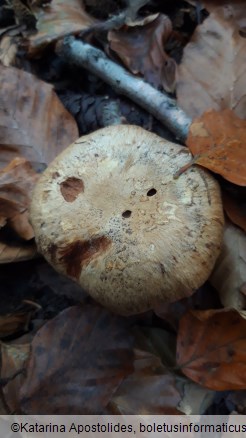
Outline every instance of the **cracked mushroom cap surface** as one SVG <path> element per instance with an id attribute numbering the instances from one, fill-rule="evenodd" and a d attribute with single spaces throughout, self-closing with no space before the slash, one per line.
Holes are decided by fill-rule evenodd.
<path id="1" fill-rule="evenodd" d="M 107 127 L 80 138 L 59 155 L 44 172 L 34 190 L 31 208 L 31 220 L 34 230 L 38 249 L 55 269 L 79 283 L 93 298 L 104 306 L 120 314 L 127 315 L 143 312 L 157 306 L 161 302 L 171 302 L 190 295 L 207 280 L 219 254 L 223 231 L 223 211 L 218 183 L 207 171 L 197 167 L 190 168 L 176 180 L 172 176 L 192 158 L 187 148 L 170 142 L 139 127 L 128 125 Z"/>

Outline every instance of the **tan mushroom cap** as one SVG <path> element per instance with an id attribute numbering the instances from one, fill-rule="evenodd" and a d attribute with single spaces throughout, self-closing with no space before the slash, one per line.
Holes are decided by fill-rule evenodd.
<path id="1" fill-rule="evenodd" d="M 55 269 L 78 282 L 92 297 L 103 305 L 118 313 L 127 315 L 142 312 L 155 307 L 159 302 L 174 301 L 190 295 L 207 280 L 220 251 L 223 229 L 223 213 L 219 187 L 216 181 L 208 172 L 197 167 L 191 168 L 177 179 L 172 178 L 174 174 L 192 158 L 186 148 L 167 141 L 139 127 L 120 125 L 105 128 L 82 137 L 60 154 L 42 175 L 34 191 L 31 209 L 31 220 L 35 233 L 38 249 Z"/>

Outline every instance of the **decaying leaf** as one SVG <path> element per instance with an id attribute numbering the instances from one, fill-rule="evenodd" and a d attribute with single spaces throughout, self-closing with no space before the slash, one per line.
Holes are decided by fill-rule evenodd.
<path id="1" fill-rule="evenodd" d="M 0 171 L 0 209 L 2 218 L 9 221 L 8 222 L 11 228 L 22 238 L 26 240 L 31 240 L 34 236 L 33 230 L 29 222 L 29 218 L 27 212 L 31 199 L 32 190 L 38 178 L 38 174 L 33 170 L 29 162 L 25 158 L 17 157 L 10 162 L 5 168 Z"/>
<path id="2" fill-rule="evenodd" d="M 188 310 L 193 309 L 205 310 L 212 309 L 221 308 L 221 303 L 219 297 L 215 292 L 214 289 L 208 281 L 205 284 L 189 297 L 187 297 L 172 303 L 163 303 L 158 305 L 154 310 L 157 316 L 167 322 L 174 331 L 177 332 L 180 319 Z"/>
<path id="3" fill-rule="evenodd" d="M 18 396 L 22 382 L 23 382 L 25 373 L 24 373 L 27 361 L 29 357 L 30 351 L 30 344 L 10 345 L 0 342 L 1 366 L 1 374 L 0 378 L 4 383 L 2 390 L 6 404 L 9 409 L 9 413 L 14 412 L 19 410 Z"/>
<path id="4" fill-rule="evenodd" d="M 244 309 L 246 306 L 246 298 L 243 289 L 246 282 L 246 237 L 245 233 L 233 225 L 228 223 L 225 228 L 223 240 L 223 244 L 221 253 L 217 261 L 212 274 L 210 277 L 210 281 L 212 284 L 218 291 L 222 303 L 224 307 L 232 307 L 238 309 Z"/>
<path id="5" fill-rule="evenodd" d="M 110 31 L 108 34 L 109 46 L 112 51 L 116 53 L 131 72 L 135 74 L 142 74 L 147 81 L 156 87 L 162 86 L 167 92 L 173 92 L 175 88 L 176 70 L 176 64 L 174 60 L 167 55 L 164 49 L 164 45 L 172 31 L 172 25 L 170 20 L 167 16 L 160 14 L 157 18 L 143 26 L 125 27 L 119 30 Z"/>
<path id="6" fill-rule="evenodd" d="M 215 396 L 215 391 L 205 388 L 194 382 L 189 379 L 178 376 L 176 379 L 176 387 L 178 388 L 181 395 L 181 400 L 177 408 L 182 412 L 187 415 L 201 415 L 205 414 L 206 410 L 213 404 Z"/>
<path id="7" fill-rule="evenodd" d="M 148 352 L 140 350 L 135 350 L 134 372 L 125 379 L 119 387 L 111 400 L 108 408 L 112 414 L 135 415 L 170 415 L 181 414 L 177 407 L 181 399 L 180 394 L 175 385 L 175 378 L 163 365 L 159 357 Z"/>
<path id="8" fill-rule="evenodd" d="M 1 119 L 0 134 L 0 168 L 6 166 L 10 161 L 18 156 L 22 156 L 32 163 L 35 170 L 44 170 L 45 165 L 54 159 L 56 155 L 69 145 L 73 141 L 78 137 L 78 132 L 76 124 L 74 120 L 64 107 L 54 92 L 52 86 L 38 79 L 29 73 L 12 67 L 8 68 L 0 66 L 0 115 Z"/>
<path id="9" fill-rule="evenodd" d="M 50 44 L 55 42 L 59 39 L 69 34 L 76 34 L 97 22 L 88 14 L 87 14 L 83 8 L 83 3 L 79 0 L 56 0 L 52 0 L 51 4 L 43 10 L 40 10 L 37 14 L 38 21 L 36 26 L 38 31 L 36 34 L 29 37 L 29 42 L 28 53 L 31 57 L 37 55 Z"/>
<path id="10" fill-rule="evenodd" d="M 193 164 L 198 164 L 212 171 L 221 175 L 229 181 L 241 186 L 246 186 L 246 150 L 245 146 L 246 136 L 246 121 L 239 118 L 230 109 L 218 112 L 214 110 L 208 111 L 199 118 L 195 119 L 190 128 L 189 134 L 186 143 L 190 150 L 194 156 Z"/>
<path id="11" fill-rule="evenodd" d="M 18 243 L 12 244 L 11 245 L 3 242 L 0 242 L 0 264 L 11 263 L 13 262 L 29 260 L 37 256 L 37 249 L 35 244 L 29 244 L 24 243 L 22 244 Z"/>
<path id="12" fill-rule="evenodd" d="M 28 219 L 28 209 L 33 185 L 36 181 L 38 176 L 33 167 L 37 171 L 43 170 L 49 162 L 78 136 L 77 126 L 71 115 L 67 112 L 55 94 L 51 86 L 37 79 L 32 75 L 21 70 L 0 66 L 0 115 L 1 119 L 0 134 L 0 221 L 1 227 L 6 225 L 14 230 L 17 235 L 23 239 L 28 240 L 33 238 L 33 231 Z M 1 240 L 0 251 L 0 263 L 11 261 L 25 260 L 33 256 L 36 252 L 33 247 L 27 247 L 15 242 L 10 243 L 6 240 Z"/>
<path id="13" fill-rule="evenodd" d="M 239 33 L 238 22 L 234 15 L 229 11 L 234 9 L 234 3 L 230 2 L 229 7 L 217 7 L 203 23 L 197 27 L 189 43 L 185 48 L 183 58 L 178 70 L 177 89 L 176 87 L 178 104 L 192 117 L 198 117 L 205 111 L 212 108 L 218 110 L 228 108 L 233 109 L 239 117 L 246 118 L 246 39 Z M 241 18 L 246 16 L 245 2 L 242 0 L 238 7 L 242 6 L 240 12 Z"/>
<path id="14" fill-rule="evenodd" d="M 171 373 L 166 365 L 173 365 L 175 360 L 175 336 L 164 330 L 153 328 L 135 327 L 133 331 L 135 339 L 134 346 L 135 344 L 134 372 L 130 375 L 126 377 L 117 390 L 109 404 L 110 412 L 114 414 L 136 415 L 147 414 L 160 414 L 179 414 L 178 406 L 181 400 L 181 396 L 176 386 L 175 376 Z"/>
<path id="15" fill-rule="evenodd" d="M 17 45 L 14 39 L 14 37 L 6 35 L 0 39 L 0 61 L 4 66 L 9 67 L 10 65 L 14 65 L 17 51 Z"/>
<path id="16" fill-rule="evenodd" d="M 177 347 L 177 362 L 183 373 L 192 380 L 208 388 L 219 391 L 227 390 L 246 389 L 246 325 L 245 312 L 239 312 L 233 309 L 223 309 L 221 310 L 195 311 L 190 311 L 181 319 L 178 336 Z"/>
<path id="17" fill-rule="evenodd" d="M 5 315 L 1 315 L 0 318 L 0 338 L 3 339 L 8 336 L 13 335 L 21 331 L 26 330 L 27 330 L 33 311 L 34 310 L 30 310 L 28 311 L 18 311 L 11 314 Z"/>
<path id="18" fill-rule="evenodd" d="M 245 1 L 243 0 L 202 0 L 201 3 L 202 5 L 210 14 L 215 12 L 220 14 L 223 9 L 222 17 L 229 18 L 233 19 L 239 31 L 244 28 L 246 24 L 246 20 Z"/>
<path id="19" fill-rule="evenodd" d="M 110 314 L 103 309 L 95 306 L 74 306 L 62 312 L 38 331 L 32 343 L 32 350 L 27 370 L 27 375 L 20 392 L 20 403 L 22 412 L 30 414 L 68 414 L 95 414 L 103 413 L 116 390 L 125 376 L 133 371 L 133 354 L 131 337 L 126 328 L 126 320 Z"/>
<path id="20" fill-rule="evenodd" d="M 246 201 L 243 199 L 237 199 L 233 198 L 230 194 L 224 191 L 222 192 L 223 200 L 223 206 L 225 211 L 227 215 L 231 221 L 232 222 L 237 225 L 246 232 Z"/>

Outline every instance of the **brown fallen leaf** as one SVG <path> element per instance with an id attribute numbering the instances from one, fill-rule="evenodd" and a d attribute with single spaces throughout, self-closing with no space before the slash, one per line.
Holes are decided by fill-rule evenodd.
<path id="1" fill-rule="evenodd" d="M 178 175 L 192 164 L 198 164 L 214 172 L 219 174 L 229 181 L 241 186 L 246 186 L 246 150 L 245 146 L 246 136 L 246 121 L 239 118 L 230 109 L 218 112 L 214 110 L 208 111 L 198 118 L 194 120 L 190 128 L 186 143 L 195 158 L 176 175 Z"/>
<path id="2" fill-rule="evenodd" d="M 157 88 L 161 85 L 167 92 L 173 92 L 175 88 L 176 70 L 176 64 L 174 60 L 167 55 L 164 49 L 164 45 L 172 31 L 172 25 L 170 19 L 165 15 L 161 14 L 152 21 L 142 26 L 124 27 L 119 30 L 110 31 L 108 34 L 109 47 L 122 61 L 133 74 L 141 74 L 150 83 Z"/>
<path id="3" fill-rule="evenodd" d="M 38 30 L 36 34 L 29 37 L 29 43 L 28 52 L 29 56 L 35 56 L 41 53 L 49 44 L 53 44 L 59 39 L 67 35 L 79 33 L 88 27 L 93 25 L 96 21 L 93 17 L 86 13 L 83 6 L 83 2 L 79 0 L 56 0 L 52 0 L 51 4 L 42 10 L 37 11 L 36 14 L 38 20 L 36 26 Z"/>
<path id="4" fill-rule="evenodd" d="M 111 314 L 101 308 L 94 306 L 74 306 L 60 313 L 57 317 L 50 321 L 38 331 L 31 345 L 32 350 L 27 369 L 27 375 L 20 391 L 19 401 L 22 412 L 28 414 L 92 414 L 103 413 L 116 390 L 126 375 L 133 371 L 133 354 L 131 337 L 126 328 L 127 320 Z"/>
<path id="5" fill-rule="evenodd" d="M 232 222 L 237 225 L 246 232 L 246 201 L 241 199 L 237 199 L 233 198 L 230 194 L 225 191 L 222 191 L 223 205 L 225 211 L 227 215 L 231 221 Z"/>
<path id="6" fill-rule="evenodd" d="M 30 202 L 33 188 L 39 176 L 32 168 L 29 162 L 25 158 L 17 157 L 10 162 L 5 168 L 0 171 L 0 209 L 2 218 L 9 221 L 8 222 L 11 228 L 22 238 L 26 240 L 31 240 L 34 236 L 33 230 L 29 222 L 28 209 Z"/>
<path id="7" fill-rule="evenodd" d="M 219 391 L 242 389 L 246 389 L 246 312 L 239 312 L 233 309 L 223 309 L 221 310 L 195 311 L 190 311 L 181 319 L 180 324 L 177 343 L 177 363 L 184 374 L 192 380 L 208 388 Z"/>
<path id="8" fill-rule="evenodd" d="M 10 65 L 14 65 L 16 57 L 17 51 L 17 44 L 14 37 L 13 36 L 5 35 L 7 36 L 3 36 L 0 40 L 0 61 L 5 67 L 9 67 Z"/>
<path id="9" fill-rule="evenodd" d="M 202 0 L 201 3 L 203 7 L 207 9 L 210 14 L 214 12 L 219 13 L 223 10 L 222 16 L 225 16 L 225 18 L 233 18 L 239 30 L 245 26 L 246 22 L 246 17 L 245 4 L 244 0 L 234 0 L 232 3 L 231 0 Z"/>
<path id="10" fill-rule="evenodd" d="M 32 243 L 28 243 L 27 245 L 25 241 L 23 244 L 17 243 L 15 245 L 11 244 L 7 244 L 3 242 L 0 242 L 0 264 L 10 263 L 19 261 L 23 261 L 32 259 L 38 256 L 37 251 L 36 245 Z"/>
<path id="11" fill-rule="evenodd" d="M 52 86 L 38 79 L 29 73 L 12 67 L 8 68 L 0 66 L 0 115 L 1 119 L 0 134 L 0 168 L 6 166 L 10 161 L 18 156 L 22 156 L 32 163 L 35 170 L 44 170 L 47 164 L 51 161 L 64 149 L 79 136 L 77 126 L 73 118 L 63 106 L 53 90 Z"/>
<path id="12" fill-rule="evenodd" d="M 184 413 L 197 415 L 203 414 L 213 401 L 214 393 L 179 375 L 174 373 L 172 369 L 175 363 L 175 357 L 176 337 L 171 333 L 164 329 L 152 327 L 135 327 L 133 332 L 135 336 L 135 349 L 134 372 L 130 375 L 126 377 L 117 390 L 109 404 L 108 409 L 111 414 L 140 415 L 163 414 L 161 415 L 178 414 Z"/>
<path id="13" fill-rule="evenodd" d="M 29 240 L 33 238 L 33 230 L 28 220 L 28 210 L 32 188 L 38 176 L 32 167 L 37 171 L 43 170 L 50 161 L 78 137 L 78 130 L 75 122 L 54 93 L 52 86 L 41 81 L 32 75 L 21 70 L 0 66 L 0 115 L 1 119 L 0 134 L 0 204 L 1 208 L 0 219 L 1 227 L 7 226 L 13 229 L 21 239 Z M 33 256 L 37 252 L 32 248 L 24 246 L 18 241 L 9 242 L 7 238 L 3 240 L 1 234 L 0 255 L 0 263 L 5 263 L 12 260 L 24 260 Z"/>
<path id="14" fill-rule="evenodd" d="M 109 404 L 108 408 L 110 413 L 116 415 L 170 415 L 181 414 L 180 410 L 177 408 L 181 400 L 181 396 L 175 385 L 175 378 L 163 365 L 159 357 L 148 352 L 140 350 L 135 350 L 134 373 L 126 377 L 117 390 Z"/>
<path id="15" fill-rule="evenodd" d="M 33 312 L 33 308 L 31 311 L 29 308 L 29 311 L 17 311 L 7 315 L 0 315 L 0 338 L 3 339 L 11 335 L 17 334 L 21 331 L 26 331 L 30 322 Z"/>
<path id="16" fill-rule="evenodd" d="M 187 297 L 172 303 L 163 303 L 158 305 L 154 310 L 155 314 L 169 324 L 172 329 L 176 333 L 178 330 L 179 322 L 181 318 L 188 310 L 193 309 L 203 310 L 221 308 L 221 303 L 218 295 L 216 294 L 214 289 L 208 281 L 205 284 L 189 297 Z"/>
<path id="17" fill-rule="evenodd" d="M 244 286 L 246 282 L 246 234 L 238 228 L 228 222 L 225 227 L 225 228 L 221 253 L 218 258 L 211 276 L 209 280 L 213 286 L 218 292 L 220 296 L 220 299 L 224 307 L 229 307 L 237 309 L 242 309 L 246 308 L 246 298 L 244 295 Z"/>
<path id="18" fill-rule="evenodd" d="M 198 117 L 207 110 L 213 108 L 218 111 L 227 108 L 233 109 L 238 116 L 244 118 L 246 118 L 246 40 L 240 32 L 238 20 L 233 14 L 234 6 L 234 2 L 228 2 L 224 1 L 220 7 L 217 6 L 203 23 L 197 27 L 190 41 L 184 50 L 182 61 L 178 69 L 176 90 L 178 103 L 192 118 Z M 237 2 L 237 16 L 241 16 L 241 20 L 246 18 L 245 1 Z"/>
<path id="19" fill-rule="evenodd" d="M 116 391 L 109 404 L 108 408 L 112 414 L 135 415 L 165 415 L 180 414 L 178 407 L 181 400 L 181 395 L 176 386 L 175 375 L 169 371 L 169 367 L 173 365 L 175 361 L 175 351 L 176 337 L 167 331 L 152 327 L 150 328 L 136 326 L 132 331 L 135 339 L 134 362 L 134 372 L 127 376 Z"/>
<path id="20" fill-rule="evenodd" d="M 18 396 L 22 382 L 23 382 L 25 374 L 24 371 L 29 357 L 30 351 L 30 344 L 10 345 L 1 342 L 0 345 L 1 367 L 1 373 L 0 377 L 4 384 L 2 388 L 2 393 L 4 397 L 5 404 L 8 408 L 8 414 L 19 410 L 18 400 Z"/>

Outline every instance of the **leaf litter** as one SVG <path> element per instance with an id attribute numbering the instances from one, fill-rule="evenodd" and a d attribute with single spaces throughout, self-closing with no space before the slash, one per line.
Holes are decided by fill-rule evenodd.
<path id="1" fill-rule="evenodd" d="M 4 233 L 6 229 L 2 230 L 3 234 L 0 238 L 0 263 L 27 259 L 36 255 L 36 250 L 31 239 L 34 238 L 33 230 L 29 222 L 28 210 L 34 185 L 39 177 L 38 173 L 61 151 L 78 136 L 77 127 L 72 117 L 65 109 L 55 94 L 51 85 L 41 81 L 31 74 L 12 67 L 7 68 L 0 65 L 1 78 L 0 83 L 0 114 L 1 118 L 0 135 L 0 208 L 1 228 L 5 228 L 14 232 L 13 239 L 5 239 Z M 28 245 L 24 241 L 30 241 Z M 66 129 L 61 128 L 66 125 Z"/>

